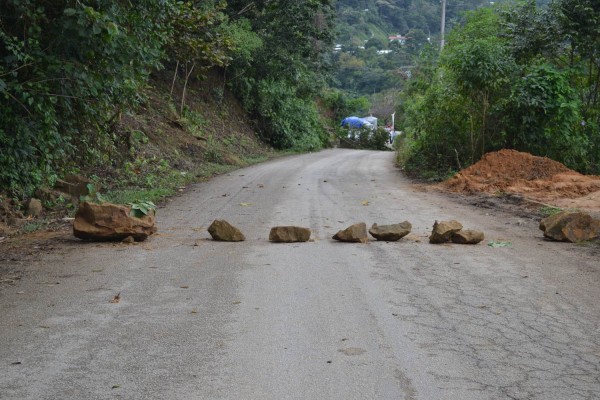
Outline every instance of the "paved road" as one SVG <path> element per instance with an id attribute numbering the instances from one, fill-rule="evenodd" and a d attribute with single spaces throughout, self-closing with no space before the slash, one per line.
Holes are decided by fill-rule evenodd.
<path id="1" fill-rule="evenodd" d="M 393 167 L 393 153 L 345 150 L 332 150 L 280 159 L 232 173 L 198 185 L 159 210 L 159 235 L 142 244 L 83 244 L 75 240 L 58 245 L 57 250 L 28 265 L 23 281 L 0 291 L 0 399 L 8 399 L 432 399 L 456 400 L 515 399 L 599 399 L 600 393 L 600 265 L 597 248 L 542 241 L 536 221 L 460 204 L 412 185 Z M 356 222 L 396 223 L 407 219 L 413 223 L 413 234 L 397 243 L 344 244 L 329 239 L 337 230 Z M 488 239 L 511 240 L 512 247 L 428 245 L 426 237 L 434 220 L 457 218 L 467 227 L 484 230 Z M 266 241 L 271 226 L 293 224 L 310 227 L 315 241 L 302 244 L 273 244 Z M 216 218 L 224 218 L 242 228 L 249 240 L 238 244 L 211 242 L 205 228 Z M 119 292 L 120 303 L 109 302 Z"/>

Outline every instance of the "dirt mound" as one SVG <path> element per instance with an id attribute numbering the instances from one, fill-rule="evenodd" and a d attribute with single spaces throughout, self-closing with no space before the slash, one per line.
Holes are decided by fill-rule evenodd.
<path id="1" fill-rule="evenodd" d="M 530 154 L 513 150 L 502 150 L 485 154 L 480 161 L 461 171 L 448 180 L 442 183 L 443 187 L 454 192 L 472 193 L 476 192 L 497 193 L 513 193 L 520 194 L 535 200 L 564 207 L 566 199 L 570 199 L 568 207 L 579 207 L 577 199 L 585 200 L 585 204 L 581 204 L 582 208 L 600 209 L 600 200 L 596 202 L 592 200 L 599 198 L 594 193 L 600 191 L 600 177 L 583 175 L 566 167 L 560 163 L 544 157 L 537 157 Z"/>

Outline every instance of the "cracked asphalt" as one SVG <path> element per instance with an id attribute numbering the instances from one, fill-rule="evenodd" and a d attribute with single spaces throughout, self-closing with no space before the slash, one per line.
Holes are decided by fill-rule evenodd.
<path id="1" fill-rule="evenodd" d="M 495 399 L 568 400 L 600 399 L 600 252 L 597 244 L 576 245 L 544 241 L 535 220 L 497 210 L 477 208 L 409 182 L 394 166 L 392 152 L 329 150 L 318 153 L 282 158 L 231 173 L 192 187 L 158 211 L 159 234 L 138 245 L 84 243 L 70 237 L 57 241 L 54 251 L 40 254 L 21 266 L 23 279 L 0 289 L 0 399 L 437 399 L 476 400 Z M 353 223 L 396 223 L 407 220 L 413 224 L 412 234 L 398 242 L 337 243 L 330 236 Z M 427 237 L 435 220 L 458 219 L 467 228 L 485 231 L 486 242 L 473 246 L 428 244 Z M 269 229 L 276 225 L 298 225 L 312 228 L 314 241 L 297 244 L 268 243 Z M 241 243 L 212 242 L 206 229 L 215 218 L 223 218 L 242 229 L 248 240 Z M 511 242 L 510 247 L 489 247 L 488 240 Z M 119 293 L 119 303 L 110 302 Z"/>

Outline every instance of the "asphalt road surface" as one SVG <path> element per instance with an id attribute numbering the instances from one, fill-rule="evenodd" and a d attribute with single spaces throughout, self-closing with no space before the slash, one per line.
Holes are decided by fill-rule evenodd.
<path id="1" fill-rule="evenodd" d="M 405 399 L 481 400 L 490 399 L 600 399 L 600 259 L 597 246 L 544 242 L 534 220 L 491 209 L 476 208 L 412 184 L 394 167 L 392 152 L 333 150 L 283 158 L 227 174 L 193 187 L 158 211 L 159 234 L 138 245 L 84 243 L 75 239 L 57 244 L 56 250 L 27 264 L 23 280 L 0 290 L 0 399 Z M 410 220 L 414 231 L 400 242 L 338 243 L 330 238 L 339 230 L 357 222 L 386 224 Z M 458 219 L 465 227 L 485 231 L 486 241 L 476 246 L 430 245 L 426 239 L 435 220 Z M 271 226 L 298 225 L 312 228 L 314 241 L 298 244 L 277 244 L 267 241 Z M 248 240 L 241 243 L 212 242 L 206 228 L 219 217 L 241 228 Z M 512 242 L 509 247 L 488 247 L 487 241 Z M 119 303 L 110 302 L 119 293 Z"/>

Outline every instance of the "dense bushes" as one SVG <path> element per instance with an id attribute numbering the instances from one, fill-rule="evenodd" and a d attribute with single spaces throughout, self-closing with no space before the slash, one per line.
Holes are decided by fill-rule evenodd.
<path id="1" fill-rule="evenodd" d="M 506 147 L 550 157 L 583 172 L 600 173 L 599 91 L 600 67 L 596 54 L 600 49 L 597 37 L 576 42 L 577 35 L 568 21 L 572 21 L 564 9 L 565 0 L 551 9 L 539 9 L 532 3 L 496 11 L 490 9 L 480 10 L 470 15 L 465 26 L 453 31 L 437 65 L 432 64 L 430 59 L 422 59 L 420 69 L 434 72 L 431 76 L 419 75 L 419 70 L 404 96 L 401 123 L 409 138 L 401 151 L 408 169 L 433 171 L 439 176 L 474 163 L 486 152 Z M 589 7 L 585 9 L 592 15 L 600 16 L 600 10 Z M 576 26 L 586 34 L 588 26 Z M 572 3 L 588 3 L 585 1 L 567 0 Z"/>
<path id="2" fill-rule="evenodd" d="M 231 1 L 229 5 L 229 13 L 236 18 L 244 17 L 252 26 L 252 32 L 258 33 L 258 41 L 250 42 L 255 44 L 247 57 L 233 60 L 230 69 L 230 85 L 242 100 L 246 108 L 257 121 L 257 128 L 264 140 L 277 148 L 284 149 L 312 150 L 320 148 L 329 141 L 316 107 L 315 100 L 324 84 L 323 74 L 327 66 L 323 60 L 323 54 L 331 48 L 334 10 L 330 0 L 312 0 L 301 2 L 293 2 L 285 0 L 257 1 L 250 6 L 245 2 Z"/>
<path id="3" fill-rule="evenodd" d="M 139 92 L 151 70 L 159 67 L 166 33 L 164 17 L 168 10 L 158 2 L 142 1 L 134 4 L 108 1 L 87 2 L 87 6 L 78 2 L 66 1 L 3 0 L 1 4 L 0 59 L 0 185 L 16 190 L 22 188 L 29 189 L 45 180 L 51 180 L 71 161 L 97 161 L 107 154 L 109 142 L 113 141 L 107 128 L 121 109 L 137 101 Z"/>
<path id="4" fill-rule="evenodd" d="M 314 100 L 322 82 L 322 56 L 331 41 L 332 7 L 329 0 L 312 0 L 304 2 L 266 1 L 247 2 L 212 0 L 198 2 L 167 0 L 142 0 L 133 2 L 97 0 L 83 2 L 70 0 L 0 0 L 0 183 L 0 187 L 25 194 L 42 183 L 50 183 L 67 169 L 78 169 L 81 165 L 108 164 L 127 155 L 117 154 L 118 144 L 123 141 L 112 129 L 120 114 L 141 101 L 151 73 L 164 67 L 174 71 L 174 80 L 183 79 L 183 92 L 177 93 L 179 114 L 183 114 L 185 106 L 185 90 L 187 82 L 212 67 L 229 68 L 226 73 L 232 87 L 239 93 L 265 139 L 277 147 L 286 148 L 313 149 L 322 146 L 326 138 L 317 115 Z"/>

